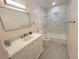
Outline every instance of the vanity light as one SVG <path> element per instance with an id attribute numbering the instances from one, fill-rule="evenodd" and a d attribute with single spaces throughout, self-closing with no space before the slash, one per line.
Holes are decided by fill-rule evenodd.
<path id="1" fill-rule="evenodd" d="M 56 6 L 56 2 L 52 2 L 53 7 L 55 4 Z"/>
<path id="2" fill-rule="evenodd" d="M 26 12 L 26 10 L 18 8 L 13 7 L 11 6 L 5 5 L 5 9 L 6 8 L 18 11 L 22 12 Z"/>
<path id="3" fill-rule="evenodd" d="M 26 9 L 27 8 L 23 5 L 12 0 L 5 0 L 5 3 L 8 5 L 18 8 L 22 9 Z"/>

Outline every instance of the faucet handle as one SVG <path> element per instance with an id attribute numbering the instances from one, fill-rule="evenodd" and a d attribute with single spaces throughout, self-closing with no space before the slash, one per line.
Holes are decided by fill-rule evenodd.
<path id="1" fill-rule="evenodd" d="M 23 35 L 21 35 L 20 38 L 23 39 Z"/>
<path id="2" fill-rule="evenodd" d="M 26 33 L 25 32 L 24 37 L 28 36 L 28 33 Z"/>
<path id="3" fill-rule="evenodd" d="M 27 36 L 28 36 L 28 33 L 25 33 L 19 37 L 22 38 L 22 39 Z"/>
<path id="4" fill-rule="evenodd" d="M 32 31 L 30 31 L 29 34 L 30 36 L 32 33 Z"/>

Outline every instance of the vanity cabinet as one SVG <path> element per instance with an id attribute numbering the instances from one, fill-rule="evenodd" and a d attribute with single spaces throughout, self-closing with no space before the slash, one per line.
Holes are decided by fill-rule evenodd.
<path id="1" fill-rule="evenodd" d="M 12 56 L 13 59 L 38 59 L 38 58 L 43 50 L 43 49 L 42 36 L 39 37 L 35 40 L 33 41 L 22 49 Z"/>
<path id="2" fill-rule="evenodd" d="M 32 54 L 26 53 L 27 52 L 24 52 L 20 53 L 16 53 L 13 57 L 13 59 L 33 59 Z"/>

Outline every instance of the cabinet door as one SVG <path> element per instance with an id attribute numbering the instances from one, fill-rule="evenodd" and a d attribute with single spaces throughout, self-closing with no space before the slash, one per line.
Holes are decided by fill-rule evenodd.
<path id="1" fill-rule="evenodd" d="M 32 59 L 32 56 L 28 54 L 27 55 L 24 53 L 20 54 L 16 54 L 14 57 L 14 59 Z"/>
<path id="2" fill-rule="evenodd" d="M 14 55 L 14 59 L 26 59 L 25 56 L 25 54 L 23 53 L 21 54 L 16 54 Z"/>
<path id="3" fill-rule="evenodd" d="M 32 48 L 33 54 L 33 59 L 38 59 L 39 55 L 40 56 L 42 48 L 43 50 L 42 38 L 41 37 L 39 38 L 34 42 L 33 42 L 32 46 L 33 50 Z"/>
<path id="4" fill-rule="evenodd" d="M 19 52 L 14 55 L 14 59 L 32 59 L 33 58 L 29 51 L 27 53 L 24 48 L 23 50 Z M 26 48 L 26 50 L 27 50 L 27 49 Z"/>

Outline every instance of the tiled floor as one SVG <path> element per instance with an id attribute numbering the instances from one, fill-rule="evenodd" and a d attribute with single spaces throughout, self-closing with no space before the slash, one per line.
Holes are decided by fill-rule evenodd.
<path id="1" fill-rule="evenodd" d="M 47 42 L 44 42 L 44 50 L 42 54 L 40 55 L 39 59 L 68 59 L 68 55 L 67 46 L 62 44 L 56 43 L 57 42 L 48 41 L 50 42 L 45 43 Z"/>

